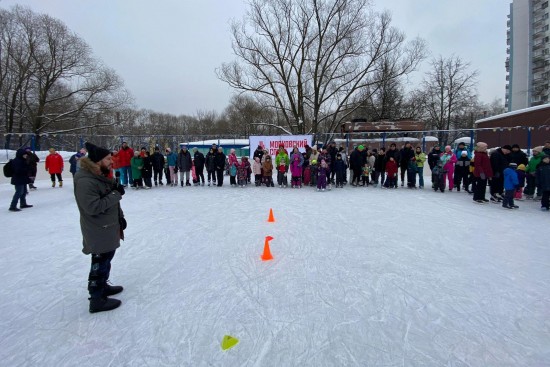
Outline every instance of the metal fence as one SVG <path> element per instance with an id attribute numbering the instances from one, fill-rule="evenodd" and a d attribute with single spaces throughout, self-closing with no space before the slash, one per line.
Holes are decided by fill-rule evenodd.
<path id="1" fill-rule="evenodd" d="M 392 142 L 399 146 L 409 142 L 416 146 L 419 145 L 426 151 L 436 144 L 444 145 L 456 143 L 458 139 L 466 143 L 471 150 L 471 143 L 479 140 L 487 142 L 490 147 L 497 147 L 506 144 L 517 144 L 523 149 L 528 151 L 550 139 L 550 128 L 546 126 L 540 127 L 516 126 L 518 127 L 448 130 L 397 131 L 381 131 L 346 133 L 320 133 L 313 136 L 313 143 L 320 147 L 332 141 L 336 142 L 338 146 L 344 146 L 349 152 L 359 145 L 372 148 L 388 147 Z M 46 150 L 51 147 L 61 151 L 77 151 L 88 141 L 100 146 L 110 149 L 118 149 L 126 141 L 130 147 L 138 150 L 143 147 L 150 151 L 154 151 L 154 147 L 178 149 L 181 143 L 187 144 L 189 149 L 196 147 L 203 152 L 207 152 L 212 143 L 223 147 L 225 152 L 232 148 L 237 150 L 237 155 L 245 155 L 248 150 L 248 136 L 178 135 L 90 135 L 68 134 L 44 134 L 37 136 L 30 133 L 0 134 L 0 147 L 15 150 L 21 147 L 29 146 L 34 150 Z"/>

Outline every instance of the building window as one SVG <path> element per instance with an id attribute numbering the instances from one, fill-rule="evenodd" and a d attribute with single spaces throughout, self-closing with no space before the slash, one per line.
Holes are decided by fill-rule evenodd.
<path id="1" fill-rule="evenodd" d="M 549 4 L 547 0 L 546 2 L 543 3 L 541 7 L 542 9 L 547 8 Z"/>

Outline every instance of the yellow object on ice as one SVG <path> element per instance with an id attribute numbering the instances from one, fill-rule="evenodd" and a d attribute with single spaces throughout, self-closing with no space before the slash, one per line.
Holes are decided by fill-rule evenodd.
<path id="1" fill-rule="evenodd" d="M 238 344 L 239 340 L 229 335 L 225 335 L 223 338 L 221 346 L 223 351 L 231 348 Z"/>

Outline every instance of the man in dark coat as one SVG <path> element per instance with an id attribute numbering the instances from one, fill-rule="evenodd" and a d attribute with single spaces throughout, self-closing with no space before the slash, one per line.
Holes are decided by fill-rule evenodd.
<path id="1" fill-rule="evenodd" d="M 205 163 L 205 158 L 203 154 L 195 147 L 194 149 L 193 147 L 194 155 L 193 160 L 194 158 L 195 173 L 197 177 L 197 184 L 199 184 L 202 180 L 202 185 L 203 187 L 205 183 L 204 172 L 203 174 Z"/>
<path id="2" fill-rule="evenodd" d="M 29 167 L 27 161 L 27 152 L 23 148 L 16 151 L 16 157 L 11 161 L 12 171 L 11 183 L 15 188 L 15 192 L 8 211 L 17 212 L 22 210 L 16 207 L 19 201 L 20 203 L 20 208 L 29 208 L 33 206 L 26 203 L 27 185 L 29 182 L 29 175 L 28 177 Z"/>
<path id="3" fill-rule="evenodd" d="M 223 151 L 222 147 L 218 147 L 218 152 L 215 156 L 214 161 L 216 171 L 217 179 L 217 186 L 220 187 L 223 185 L 224 172 L 226 161 L 226 157 Z"/>
<path id="4" fill-rule="evenodd" d="M 112 164 L 110 151 L 96 146 L 90 143 L 85 143 L 89 155 L 80 159 L 81 168 L 74 176 L 74 194 L 80 214 L 80 224 L 83 237 L 83 253 L 91 256 L 91 267 L 88 282 L 88 289 L 90 296 L 90 313 L 112 310 L 120 306 L 121 301 L 107 297 L 122 292 L 123 288 L 119 286 L 112 286 L 107 283 L 110 274 L 111 262 L 116 250 L 120 245 L 120 240 L 124 238 L 123 231 L 126 227 L 126 222 L 120 205 L 120 201 L 124 192 L 124 186 L 112 179 L 108 178 Z"/>
<path id="5" fill-rule="evenodd" d="M 335 173 L 335 169 L 336 157 L 338 153 L 338 150 L 336 146 L 336 145 L 335 141 L 331 142 L 328 148 L 328 153 L 330 157 L 330 167 L 331 183 L 334 184 Z"/>
<path id="6" fill-rule="evenodd" d="M 519 167 L 520 163 L 526 166 L 528 165 L 529 160 L 526 153 L 521 150 L 518 144 L 513 144 L 512 147 L 511 152 L 509 155 L 509 159 L 510 163 L 516 163 Z"/>
<path id="7" fill-rule="evenodd" d="M 190 174 L 192 167 L 192 162 L 191 155 L 187 149 L 187 146 L 183 145 L 178 155 L 177 160 L 177 168 L 180 173 L 180 183 L 183 188 L 184 184 L 185 179 L 185 186 L 191 186 L 190 179 Z M 176 185 L 177 187 L 177 182 Z"/>
<path id="8" fill-rule="evenodd" d="M 165 159 L 164 157 L 160 152 L 160 148 L 157 146 L 155 149 L 154 153 L 152 154 L 151 159 L 153 167 L 153 175 L 155 187 L 159 184 L 163 187 L 163 183 L 162 180 L 164 167 L 165 163 Z"/>
<path id="9" fill-rule="evenodd" d="M 502 200 L 502 196 L 504 188 L 504 176 L 503 172 L 509 165 L 509 155 L 512 149 L 510 145 L 505 145 L 495 150 L 490 154 L 490 158 L 491 166 L 493 173 L 493 177 L 490 184 L 490 192 L 491 196 L 490 200 L 493 202 L 497 202 Z"/>
<path id="10" fill-rule="evenodd" d="M 25 150 L 26 151 L 28 168 L 29 184 L 28 182 L 29 189 L 36 190 L 37 188 L 34 184 L 37 172 L 37 165 L 40 160 L 38 156 L 34 153 L 30 147 L 26 147 Z"/>
<path id="11" fill-rule="evenodd" d="M 404 184 L 405 178 L 405 173 L 406 173 L 409 166 L 409 162 L 415 157 L 415 153 L 410 143 L 406 142 L 405 146 L 401 150 L 399 153 L 399 161 L 401 181 L 401 185 L 403 188 Z"/>
<path id="12" fill-rule="evenodd" d="M 349 166 L 353 173 L 352 182 L 351 181 L 352 186 L 357 186 L 360 180 L 362 172 L 362 167 L 364 164 L 363 156 L 362 152 L 364 151 L 364 145 L 359 145 L 350 155 L 349 162 Z"/>
<path id="13" fill-rule="evenodd" d="M 431 170 L 433 171 L 433 169 L 436 165 L 440 158 L 442 151 L 441 153 L 440 146 L 436 144 L 428 155 L 428 164 Z"/>
<path id="14" fill-rule="evenodd" d="M 206 164 L 208 183 L 209 187 L 212 180 L 213 185 L 216 185 L 216 169 L 215 160 L 217 153 L 217 149 L 215 150 L 214 148 L 210 148 L 209 152 L 207 154 L 205 160 Z"/>

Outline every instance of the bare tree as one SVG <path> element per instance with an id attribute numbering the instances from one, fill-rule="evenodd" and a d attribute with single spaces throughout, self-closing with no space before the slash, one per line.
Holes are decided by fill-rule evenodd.
<path id="1" fill-rule="evenodd" d="M 243 21 L 232 23 L 233 49 L 239 60 L 230 63 L 226 63 L 217 71 L 219 78 L 238 90 L 253 93 L 263 105 L 276 108 L 288 130 L 293 133 L 317 133 L 322 125 L 329 132 L 333 131 L 360 106 L 366 88 L 374 86 L 381 74 L 391 79 L 412 72 L 424 55 L 424 42 L 418 39 L 406 45 L 404 34 L 390 26 L 391 16 L 387 13 L 378 14 L 371 10 L 369 0 L 252 0 L 247 15 Z M 392 68 L 386 75 L 378 73 L 386 64 Z"/>
<path id="2" fill-rule="evenodd" d="M 452 56 L 446 59 L 441 56 L 431 61 L 432 70 L 427 73 L 423 81 L 422 96 L 427 128 L 437 130 L 448 130 L 457 126 L 458 117 L 468 111 L 477 102 L 476 84 L 477 71 L 469 71 L 470 64 L 463 61 L 459 56 Z M 449 138 L 449 134 L 440 131 L 438 134 L 439 140 L 446 144 Z"/>
<path id="3" fill-rule="evenodd" d="M 0 41 L 0 59 L 3 66 L 0 75 L 3 107 L 7 118 L 7 130 L 12 129 L 16 114 L 23 125 L 37 135 L 37 142 L 41 133 L 89 129 L 93 126 L 103 126 L 104 123 L 97 124 L 97 119 L 92 119 L 93 125 L 83 125 L 82 122 L 90 122 L 89 116 L 124 110 L 131 102 L 130 94 L 124 89 L 122 81 L 115 72 L 94 58 L 88 45 L 61 22 L 47 15 L 37 14 L 26 8 L 15 6 L 12 11 L 3 11 L 0 17 L 3 26 Z M 106 124 L 114 124 L 118 120 L 112 119 Z"/>

